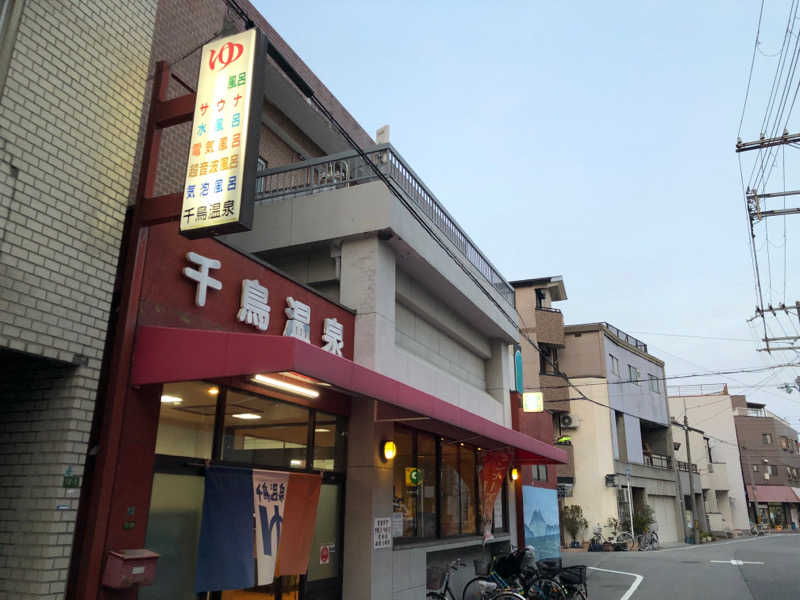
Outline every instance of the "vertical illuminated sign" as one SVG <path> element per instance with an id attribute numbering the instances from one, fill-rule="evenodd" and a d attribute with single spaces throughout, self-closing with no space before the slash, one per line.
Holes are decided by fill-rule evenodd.
<path id="1" fill-rule="evenodd" d="M 192 238 L 249 230 L 252 226 L 261 114 L 263 100 L 265 43 L 263 36 L 255 28 L 217 40 L 203 46 L 202 52 L 188 164 L 183 195 L 180 230 L 183 235 Z"/>

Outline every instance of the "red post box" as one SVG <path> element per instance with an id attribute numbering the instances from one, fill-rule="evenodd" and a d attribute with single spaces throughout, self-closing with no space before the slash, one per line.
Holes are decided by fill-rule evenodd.
<path id="1" fill-rule="evenodd" d="M 144 549 L 129 549 L 125 550 L 112 550 L 108 551 L 107 557 L 102 580 L 102 585 L 113 589 L 121 589 L 128 588 L 134 585 L 151 585 L 154 581 L 156 562 L 159 557 L 157 553 Z"/>

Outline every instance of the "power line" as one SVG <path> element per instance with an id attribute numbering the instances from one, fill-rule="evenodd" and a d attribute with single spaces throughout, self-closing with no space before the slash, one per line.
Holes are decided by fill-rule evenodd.
<path id="1" fill-rule="evenodd" d="M 764 0 L 762 0 L 758 19 L 757 30 L 754 45 L 746 88 L 746 92 L 739 124 L 738 135 L 741 135 L 741 131 L 742 127 L 748 99 L 753 71 L 756 52 L 759 44 L 760 29 L 764 6 Z"/>

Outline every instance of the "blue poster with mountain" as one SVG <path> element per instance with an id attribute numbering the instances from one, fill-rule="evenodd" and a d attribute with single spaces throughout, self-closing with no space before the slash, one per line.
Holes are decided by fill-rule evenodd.
<path id="1" fill-rule="evenodd" d="M 535 547 L 537 559 L 560 557 L 560 536 L 557 491 L 553 489 L 535 487 L 525 485 L 523 489 L 523 513 L 525 525 L 525 544 Z"/>

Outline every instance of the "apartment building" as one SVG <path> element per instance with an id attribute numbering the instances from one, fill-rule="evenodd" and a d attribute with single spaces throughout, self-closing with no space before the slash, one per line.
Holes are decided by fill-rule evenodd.
<path id="1" fill-rule="evenodd" d="M 246 0 L 115 3 L 47 11 L 43 3 L 8 0 L 1 3 L 0 71 L 5 79 L 0 109 L 3 238 L 0 250 L 0 328 L 3 444 L 0 477 L 0 598 L 205 598 L 234 597 L 316 600 L 424 597 L 427 567 L 483 553 L 484 541 L 507 545 L 517 537 L 516 494 L 506 469 L 566 462 L 565 451 L 512 429 L 512 360 L 509 348 L 520 341 L 513 289 L 393 146 L 375 142 Z M 193 240 L 178 235 L 181 212 L 173 200 L 182 197 L 193 119 L 201 46 L 251 26 L 265 35 L 273 51 L 263 66 L 266 91 L 257 109 L 259 166 L 254 227 L 247 233 Z M 296 548 L 264 585 L 253 587 L 253 529 L 270 538 L 281 518 L 283 535 L 274 542 Z M 290 511 L 260 530 L 254 524 L 257 479 L 288 483 Z M 153 577 L 152 585 L 120 588 L 109 566 L 121 562 L 136 576 Z M 331 124 L 331 116 L 367 154 L 369 164 Z M 307 101 L 310 94 L 326 107 L 328 115 Z M 99 54 L 87 62 L 86 47 Z"/>
<path id="2" fill-rule="evenodd" d="M 749 531 L 749 525 L 744 484 L 739 456 L 738 441 L 731 398 L 725 385 L 720 385 L 708 392 L 705 385 L 700 391 L 692 386 L 670 388 L 668 400 L 671 418 L 683 426 L 685 416 L 689 426 L 703 431 L 704 441 L 692 445 L 692 471 L 697 467 L 701 485 L 702 498 L 698 498 L 698 506 L 709 515 L 707 524 L 700 518 L 700 526 L 716 526 L 721 522 L 732 531 Z M 680 454 L 685 463 L 685 442 Z M 686 509 L 691 508 L 687 496 Z M 688 496 L 687 488 L 683 487 L 683 493 Z"/>
<path id="3" fill-rule="evenodd" d="M 680 496 L 676 466 L 673 462 L 673 441 L 664 386 L 664 362 L 649 353 L 645 343 L 605 322 L 565 326 L 564 349 L 559 354 L 559 369 L 568 376 L 573 388 L 561 408 L 565 413 L 560 417 L 558 435 L 568 434 L 571 439 L 574 474 L 573 495 L 565 499 L 565 504 L 580 504 L 591 527 L 605 526 L 609 518 L 627 520 L 632 497 L 633 511 L 646 504 L 654 510 L 661 540 L 666 543 L 683 539 Z M 563 380 L 555 389 L 564 389 Z"/>
<path id="4" fill-rule="evenodd" d="M 85 465 L 100 379 L 126 208 L 128 204 L 156 13 L 156 1 L 85 3 L 53 3 L 16 0 L 2 0 L 0 8 L 0 400 L 0 598 L 20 600 L 64 598 Z"/>
<path id="5" fill-rule="evenodd" d="M 800 525 L 798 510 L 800 506 L 800 447 L 798 443 L 798 433 L 788 422 L 768 410 L 763 403 L 748 402 L 745 396 L 734 394 L 731 398 L 734 424 L 739 443 L 741 467 L 746 487 L 750 516 L 753 521 L 787 529 L 794 529 Z"/>
<path id="6" fill-rule="evenodd" d="M 515 292 L 515 302 L 520 321 L 520 348 L 524 385 L 524 389 L 536 406 L 518 408 L 518 430 L 541 440 L 551 442 L 556 439 L 554 421 L 559 419 L 564 400 L 569 397 L 563 377 L 556 375 L 558 364 L 558 354 L 564 347 L 564 323 L 562 311 L 552 304 L 567 299 L 563 276 L 551 276 L 510 282 Z M 558 544 L 563 541 L 559 517 L 559 508 L 563 503 L 563 498 L 572 494 L 574 480 L 571 459 L 566 465 L 533 465 L 522 470 L 522 497 L 517 500 L 522 503 L 522 522 L 519 527 L 525 532 L 523 542 L 536 548 L 537 556 L 544 558 L 560 555 Z M 572 446 L 563 442 L 560 446 L 571 458 Z"/>

